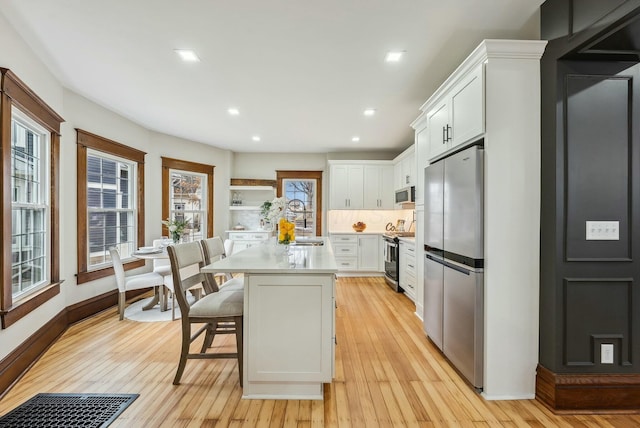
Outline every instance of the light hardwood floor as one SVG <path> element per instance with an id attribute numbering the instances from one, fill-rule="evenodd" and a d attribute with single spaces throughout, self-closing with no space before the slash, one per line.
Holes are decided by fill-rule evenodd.
<path id="1" fill-rule="evenodd" d="M 173 386 L 172 381 L 178 361 L 180 344 L 180 322 L 141 323 L 125 320 L 119 322 L 115 307 L 71 327 L 63 335 L 0 402 L 0 416 L 39 392 L 112 393 L 139 393 L 140 397 L 113 423 L 112 427 L 261 427 L 378 427 L 448 427 L 452 426 L 473 427 L 640 427 L 640 416 L 622 415 L 591 415 L 557 416 L 534 400 L 510 401 L 485 401 L 461 379 L 425 336 L 412 304 L 405 296 L 395 293 L 379 278 L 341 278 L 338 282 L 336 377 L 331 385 L 325 385 L 324 401 L 268 400 L 242 400 L 235 360 L 189 360 L 180 386 Z M 233 337 L 228 337 L 213 345 L 234 348 Z"/>

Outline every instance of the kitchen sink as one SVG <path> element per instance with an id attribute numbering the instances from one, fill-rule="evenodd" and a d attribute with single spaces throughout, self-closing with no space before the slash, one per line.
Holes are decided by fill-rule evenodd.
<path id="1" fill-rule="evenodd" d="M 290 244 L 292 246 L 323 246 L 325 241 L 321 238 L 310 238 L 300 237 Z"/>

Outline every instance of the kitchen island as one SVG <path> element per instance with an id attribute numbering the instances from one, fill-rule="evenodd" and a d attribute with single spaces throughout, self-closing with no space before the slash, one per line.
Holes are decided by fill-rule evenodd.
<path id="1" fill-rule="evenodd" d="M 201 270 L 208 273 L 227 272 L 244 274 L 244 308 L 243 345 L 244 349 L 243 372 L 243 398 L 268 399 L 323 399 L 323 383 L 330 383 L 334 375 L 335 347 L 335 276 L 337 268 L 331 244 L 327 238 L 317 238 L 324 245 L 311 245 L 319 242 L 304 242 L 308 245 L 289 246 L 288 251 L 283 246 L 267 243 L 241 251 L 207 266 Z"/>

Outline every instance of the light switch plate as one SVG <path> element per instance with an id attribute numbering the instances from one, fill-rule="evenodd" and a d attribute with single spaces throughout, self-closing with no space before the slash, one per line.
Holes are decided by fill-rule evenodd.
<path id="1" fill-rule="evenodd" d="M 619 221 L 586 221 L 586 240 L 619 240 Z"/>
<path id="2" fill-rule="evenodd" d="M 614 362 L 614 345 L 612 344 L 604 343 L 602 344 L 601 345 L 601 364 L 613 364 Z"/>

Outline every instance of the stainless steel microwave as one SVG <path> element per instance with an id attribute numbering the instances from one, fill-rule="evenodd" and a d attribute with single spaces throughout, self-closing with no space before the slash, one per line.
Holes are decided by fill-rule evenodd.
<path id="1" fill-rule="evenodd" d="M 411 203 L 415 203 L 415 186 L 412 186 L 401 189 L 395 191 L 395 204 Z"/>

